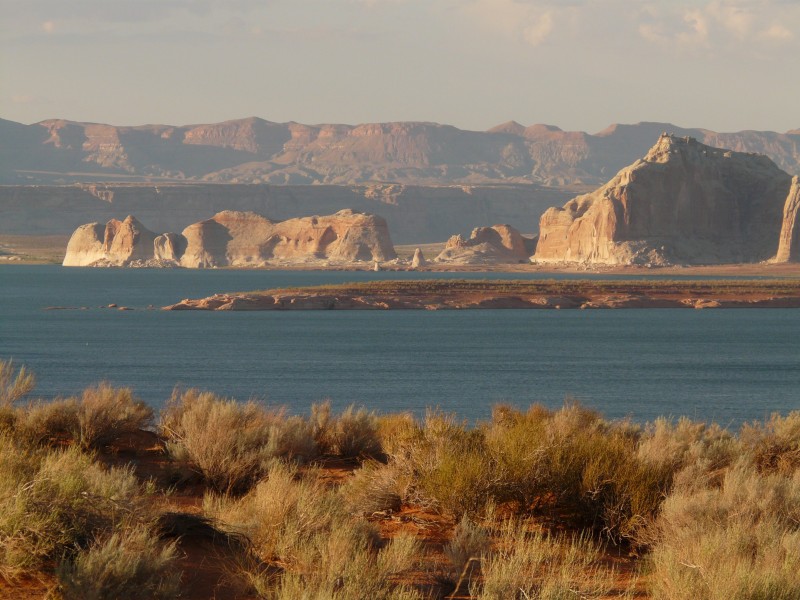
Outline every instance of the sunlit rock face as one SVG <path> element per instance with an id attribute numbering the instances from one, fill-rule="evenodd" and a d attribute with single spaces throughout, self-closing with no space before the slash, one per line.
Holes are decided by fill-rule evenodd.
<path id="1" fill-rule="evenodd" d="M 82 225 L 72 234 L 62 265 L 67 266 L 86 266 L 103 262 L 111 266 L 121 266 L 136 260 L 148 260 L 153 258 L 153 246 L 156 235 L 145 227 L 134 217 L 129 215 L 122 221 L 114 219 L 108 221 L 104 227 L 97 223 Z"/>
<path id="2" fill-rule="evenodd" d="M 593 192 L 576 197 L 561 208 L 550 208 L 541 217 L 539 239 L 534 258 L 538 262 L 564 262 L 617 265 L 634 264 L 702 264 L 768 261 L 776 255 L 792 179 L 765 156 L 712 148 L 689 138 L 663 134 L 644 158 L 623 169 L 605 185 Z"/>

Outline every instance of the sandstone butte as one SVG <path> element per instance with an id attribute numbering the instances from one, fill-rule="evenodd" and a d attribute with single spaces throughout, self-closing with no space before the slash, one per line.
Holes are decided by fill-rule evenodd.
<path id="1" fill-rule="evenodd" d="M 798 181 L 780 169 L 767 157 L 714 148 L 700 143 L 690 137 L 681 138 L 664 133 L 643 159 L 623 169 L 606 184 L 595 191 L 575 198 L 561 208 L 550 208 L 541 216 L 539 240 L 533 260 L 540 263 L 557 262 L 614 265 L 710 264 L 797 260 L 799 254 L 797 213 L 800 200 Z"/>
<path id="2" fill-rule="evenodd" d="M 505 224 L 488 227 L 480 227 L 473 230 L 469 239 L 465 239 L 460 235 L 454 235 L 447 242 L 445 247 L 434 261 L 442 263 L 469 264 L 527 263 L 533 250 L 532 245 L 534 240 L 526 240 L 517 229 Z"/>
<path id="3" fill-rule="evenodd" d="M 386 222 L 382 217 L 342 209 L 334 215 L 305 217 L 276 222 L 251 212 L 222 211 L 207 220 L 187 226 L 181 234 L 167 233 L 158 236 L 143 226 L 136 218 L 129 216 L 123 221 L 112 219 L 105 226 L 95 223 L 83 225 L 72 234 L 63 263 L 64 266 L 125 266 L 129 265 L 180 266 L 191 268 L 234 266 L 264 266 L 270 264 L 292 264 L 310 262 L 350 263 L 356 261 L 388 261 L 396 258 Z"/>

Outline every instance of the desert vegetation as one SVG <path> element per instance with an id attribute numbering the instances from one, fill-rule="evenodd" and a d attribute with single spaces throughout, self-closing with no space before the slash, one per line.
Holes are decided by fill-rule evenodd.
<path id="1" fill-rule="evenodd" d="M 336 414 L 326 402 L 299 416 L 254 401 L 239 402 L 195 389 L 176 391 L 158 416 L 129 390 L 101 383 L 74 397 L 36 401 L 33 375 L 8 361 L 0 363 L 0 596 L 78 599 L 144 598 L 339 599 L 532 599 L 607 598 L 787 600 L 800 597 L 800 412 L 773 416 L 735 431 L 683 418 L 641 423 L 607 420 L 595 411 L 568 400 L 561 408 L 495 406 L 490 419 L 474 424 L 433 409 L 420 418 L 410 414 L 381 415 L 354 406 Z"/>

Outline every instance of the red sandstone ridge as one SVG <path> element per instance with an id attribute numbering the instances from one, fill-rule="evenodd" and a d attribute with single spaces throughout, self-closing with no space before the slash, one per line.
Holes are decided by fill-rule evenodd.
<path id="1" fill-rule="evenodd" d="M 767 261 L 776 255 L 784 219 L 785 204 L 791 220 L 798 206 L 788 207 L 793 179 L 765 156 L 713 148 L 700 143 L 693 138 L 663 134 L 644 158 L 623 169 L 605 185 L 591 193 L 576 197 L 561 208 L 549 208 L 540 219 L 540 235 L 534 258 L 535 262 L 566 262 L 613 265 L 648 264 L 711 264 Z M 796 227 L 793 220 L 784 236 L 787 244 L 796 246 Z M 791 253 L 787 250 L 781 254 L 786 261 Z"/>
<path id="2" fill-rule="evenodd" d="M 197 268 L 232 266 L 265 266 L 272 263 L 291 264 L 319 261 L 343 264 L 359 261 L 388 261 L 396 258 L 386 222 L 383 218 L 346 209 L 329 216 L 304 217 L 275 222 L 251 212 L 223 211 L 204 221 L 190 225 L 181 234 L 166 233 L 156 237 L 131 216 L 123 222 L 112 220 L 106 225 L 104 241 L 100 242 L 101 226 L 94 223 L 79 227 L 70 241 L 63 264 L 67 266 L 107 265 L 120 266 L 140 263 L 164 266 L 170 265 Z"/>

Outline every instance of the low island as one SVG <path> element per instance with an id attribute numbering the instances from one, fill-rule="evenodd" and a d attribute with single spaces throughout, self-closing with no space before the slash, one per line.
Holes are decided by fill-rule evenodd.
<path id="1" fill-rule="evenodd" d="M 185 299 L 163 309 L 170 310 L 311 310 L 338 309 L 351 310 L 372 309 L 438 309 L 521 308 L 537 309 L 651 308 L 800 308 L 800 280 L 557 280 L 542 280 L 394 280 L 219 294 L 200 299 Z"/>

